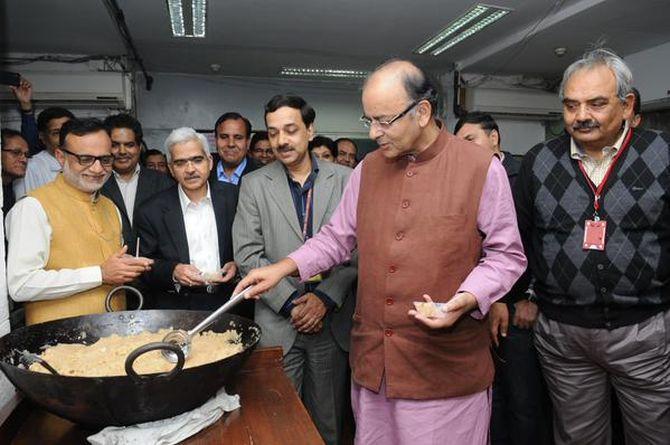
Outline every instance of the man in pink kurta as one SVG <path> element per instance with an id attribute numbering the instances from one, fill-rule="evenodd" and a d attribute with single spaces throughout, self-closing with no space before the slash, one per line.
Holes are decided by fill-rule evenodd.
<path id="1" fill-rule="evenodd" d="M 493 375 L 485 317 L 491 304 L 507 292 L 526 267 L 506 173 L 499 161 L 484 149 L 460 140 L 439 127 L 435 117 L 437 92 L 423 71 L 407 61 L 392 61 L 377 69 L 366 82 L 363 92 L 364 121 L 370 126 L 370 135 L 380 146 L 354 170 L 340 204 L 327 225 L 305 245 L 277 264 L 249 272 L 238 288 L 254 283 L 250 296 L 256 295 L 273 286 L 281 278 L 297 271 L 303 281 L 348 259 L 352 249 L 359 248 L 359 290 L 353 324 L 350 360 L 352 368 L 352 402 L 357 425 L 356 442 L 360 444 L 487 444 L 490 413 L 490 387 Z M 429 318 L 412 310 L 412 302 L 422 300 L 446 303 L 438 316 Z"/>

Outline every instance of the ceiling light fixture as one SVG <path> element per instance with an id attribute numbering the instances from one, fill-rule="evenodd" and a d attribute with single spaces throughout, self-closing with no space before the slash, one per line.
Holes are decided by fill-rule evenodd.
<path id="1" fill-rule="evenodd" d="M 206 10 L 207 0 L 192 0 L 193 27 L 193 36 L 203 38 L 205 37 L 206 19 Z"/>
<path id="2" fill-rule="evenodd" d="M 167 0 L 168 9 L 169 13 L 173 36 L 178 37 L 196 37 L 201 38 L 205 37 L 206 25 L 206 12 L 207 0 Z"/>
<path id="3" fill-rule="evenodd" d="M 425 42 L 413 52 L 417 54 L 422 54 L 429 53 L 433 56 L 436 56 L 492 24 L 509 13 L 511 9 L 491 5 L 477 4 L 470 9 L 434 36 Z M 473 24 L 464 30 L 465 25 Z"/>
<path id="4" fill-rule="evenodd" d="M 328 69 L 314 68 L 292 67 L 282 67 L 280 74 L 283 76 L 298 77 L 324 77 L 339 78 L 362 79 L 367 77 L 370 73 L 369 71 L 365 71 L 345 69 Z"/>
<path id="5" fill-rule="evenodd" d="M 167 0 L 168 8 L 173 35 L 173 36 L 178 37 L 185 37 L 185 31 L 183 13 L 181 0 Z"/>

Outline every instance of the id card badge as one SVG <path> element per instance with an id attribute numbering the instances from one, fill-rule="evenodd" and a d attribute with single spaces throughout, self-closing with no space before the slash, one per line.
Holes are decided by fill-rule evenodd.
<path id="1" fill-rule="evenodd" d="M 585 225 L 583 247 L 584 250 L 596 250 L 603 251 L 605 247 L 606 229 L 606 221 L 602 220 L 594 221 L 596 220 L 586 220 Z"/>

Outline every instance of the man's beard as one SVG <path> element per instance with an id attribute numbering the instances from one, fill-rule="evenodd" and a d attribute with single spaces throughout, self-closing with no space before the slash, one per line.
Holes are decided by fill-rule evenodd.
<path id="1" fill-rule="evenodd" d="M 77 173 L 72 170 L 67 162 L 63 165 L 63 173 L 64 177 L 67 181 L 69 183 L 80 191 L 88 193 L 94 193 L 98 191 L 104 184 L 109 177 L 111 172 L 106 173 L 103 180 L 99 184 L 93 182 L 87 181 L 84 177 L 82 173 Z"/>

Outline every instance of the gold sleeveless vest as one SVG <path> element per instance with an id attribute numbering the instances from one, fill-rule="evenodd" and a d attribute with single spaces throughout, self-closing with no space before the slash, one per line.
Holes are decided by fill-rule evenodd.
<path id="1" fill-rule="evenodd" d="M 122 240 L 121 227 L 116 208 L 112 201 L 100 194 L 95 200 L 89 193 L 80 191 L 65 181 L 64 176 L 60 173 L 54 181 L 32 191 L 28 195 L 38 200 L 46 213 L 52 231 L 49 256 L 45 270 L 74 269 L 100 265 L 121 247 Z M 105 312 L 104 299 L 113 286 L 104 284 L 92 289 L 59 299 L 29 302 L 25 304 L 26 325 L 34 324 L 68 317 Z M 116 310 L 125 308 L 125 299 L 116 297 L 113 302 Z"/>

